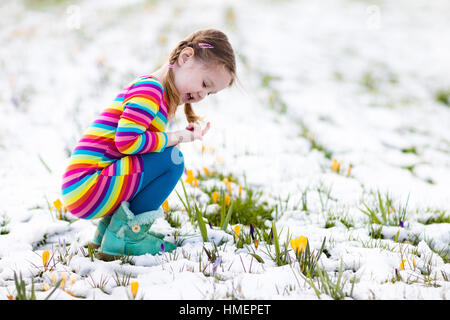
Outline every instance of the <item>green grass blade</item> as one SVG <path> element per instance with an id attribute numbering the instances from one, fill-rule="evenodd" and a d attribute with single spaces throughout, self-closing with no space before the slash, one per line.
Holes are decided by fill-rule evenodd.
<path id="1" fill-rule="evenodd" d="M 273 235 L 274 239 L 275 253 L 275 258 L 278 265 L 280 261 L 280 251 L 278 235 L 276 227 L 275 220 L 272 224 Z"/>
<path id="2" fill-rule="evenodd" d="M 186 201 L 186 204 L 188 209 L 185 210 L 188 210 L 189 208 L 189 213 L 192 213 L 192 210 L 189 204 L 189 198 L 186 191 L 183 180 L 182 179 L 181 177 L 180 179 L 184 193 Z"/>
<path id="3" fill-rule="evenodd" d="M 364 203 L 365 208 L 366 206 L 367 211 L 360 209 L 360 210 L 368 216 L 371 220 L 377 224 L 383 224 L 378 218 L 374 212 L 368 207 L 366 203 Z"/>
<path id="4" fill-rule="evenodd" d="M 263 264 L 264 262 L 264 260 L 258 255 L 254 253 L 248 253 L 251 255 L 255 258 L 258 262 Z"/>
<path id="5" fill-rule="evenodd" d="M 197 204 L 195 204 L 195 209 L 197 221 L 202 237 L 203 241 L 206 242 L 208 241 L 207 232 L 207 230 L 205 222 L 203 219 L 202 214 L 200 210 L 197 206 Z"/>
<path id="6" fill-rule="evenodd" d="M 227 228 L 232 214 L 234 201 L 231 201 L 231 203 L 226 216 L 223 222 L 221 229 L 225 231 L 226 231 Z"/>

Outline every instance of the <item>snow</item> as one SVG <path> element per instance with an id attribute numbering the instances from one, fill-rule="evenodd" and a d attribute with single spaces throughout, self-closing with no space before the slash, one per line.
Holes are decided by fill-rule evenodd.
<path id="1" fill-rule="evenodd" d="M 450 215 L 450 108 L 434 99 L 436 91 L 450 89 L 448 1 L 378 1 L 374 3 L 345 0 L 333 1 L 199 1 L 180 2 L 100 1 L 64 1 L 59 4 L 38 6 L 26 1 L 1 2 L 0 37 L 1 44 L 0 135 L 0 176 L 2 183 L 0 221 L 8 232 L 0 235 L 0 300 L 15 294 L 14 273 L 21 273 L 28 285 L 35 279 L 38 299 L 45 298 L 44 284 L 52 284 L 52 272 L 57 276 L 76 274 L 77 280 L 56 291 L 50 299 L 130 299 L 130 286 L 118 285 L 116 279 L 128 276 L 139 283 L 137 299 L 318 299 L 316 293 L 300 274 L 298 264 L 277 266 L 266 252 L 267 246 L 236 248 L 232 233 L 208 228 L 208 242 L 204 244 L 198 229 L 190 224 L 185 212 L 176 213 L 182 223 L 179 233 L 187 238 L 175 252 L 134 257 L 133 262 L 91 260 L 84 247 L 93 237 L 98 221 L 77 220 L 69 215 L 67 220 L 58 220 L 48 206 L 60 196 L 60 182 L 70 153 L 84 130 L 122 87 L 138 75 L 150 73 L 163 63 L 176 43 L 195 30 L 210 27 L 221 29 L 227 34 L 236 52 L 239 82 L 234 86 L 195 105 L 196 112 L 211 122 L 211 129 L 202 141 L 181 145 L 187 169 L 201 170 L 205 167 L 232 174 L 252 187 L 264 191 L 262 199 L 272 204 L 290 197 L 276 224 L 283 244 L 288 233 L 291 237 L 307 236 L 312 249 L 318 250 L 325 236 L 328 255 L 322 254 L 319 263 L 333 278 L 343 262 L 344 291 L 349 292 L 354 279 L 352 299 L 448 299 L 450 295 L 450 223 L 422 224 L 429 216 Z M 404 227 L 382 226 L 383 239 L 371 239 L 369 218 L 360 211 L 364 203 L 374 203 L 376 190 L 392 195 L 395 205 L 409 203 Z M 68 261 L 55 263 L 53 270 L 43 270 L 41 256 L 45 249 L 58 256 L 64 240 L 68 248 Z M 311 149 L 311 138 L 341 162 L 341 175 L 331 171 L 331 161 L 322 150 Z M 218 245 L 221 261 L 215 272 L 202 247 L 213 249 L 212 242 Z M 152 230 L 173 235 L 174 229 L 163 219 L 158 219 Z M 181 107 L 168 130 L 178 130 L 186 125 Z M 278 113 L 279 105 L 269 106 L 270 98 L 286 103 L 286 113 Z M 171 206 L 183 208 L 174 191 L 168 199 Z M 263 265 L 248 253 L 254 251 L 265 261 Z M 262 85 L 263 74 L 273 78 L 267 86 Z M 325 228 L 331 212 L 335 226 Z M 307 201 L 308 211 L 302 210 L 302 195 Z M 349 229 L 338 218 L 350 221 L 352 225 Z M 401 242 L 416 237 L 416 244 Z M 319 299 L 333 299 L 324 293 Z M 202 144 L 207 147 L 207 152 L 201 153 Z M 199 192 L 187 185 L 188 192 Z M 350 176 L 344 174 L 351 164 Z M 406 259 L 404 271 L 399 265 Z"/>

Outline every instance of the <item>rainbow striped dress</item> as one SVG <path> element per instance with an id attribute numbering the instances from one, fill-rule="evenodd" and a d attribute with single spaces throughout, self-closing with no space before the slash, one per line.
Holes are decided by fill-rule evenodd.
<path id="1" fill-rule="evenodd" d="M 163 88 L 158 79 L 150 75 L 143 75 L 134 80 L 123 89 L 110 104 L 89 127 L 79 141 L 70 157 L 68 166 L 63 175 L 62 188 L 62 202 L 68 211 L 79 218 L 88 219 L 95 219 L 111 214 L 117 209 L 121 202 L 131 200 L 140 190 L 144 174 L 141 154 L 153 152 L 162 152 L 167 146 L 167 135 L 165 131 L 167 123 L 168 106 L 163 93 Z"/>

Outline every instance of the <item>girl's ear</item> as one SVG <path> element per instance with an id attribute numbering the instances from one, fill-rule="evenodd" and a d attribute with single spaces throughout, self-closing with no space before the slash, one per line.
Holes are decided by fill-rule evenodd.
<path id="1" fill-rule="evenodd" d="M 179 64 L 182 65 L 194 57 L 194 52 L 193 48 L 189 47 L 185 47 L 181 52 L 178 59 Z"/>

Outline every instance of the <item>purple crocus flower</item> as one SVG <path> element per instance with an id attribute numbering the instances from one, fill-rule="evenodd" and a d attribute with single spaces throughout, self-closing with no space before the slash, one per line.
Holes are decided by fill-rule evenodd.
<path id="1" fill-rule="evenodd" d="M 214 268 L 215 266 L 217 269 L 218 264 L 219 266 L 221 262 L 221 258 L 219 257 L 217 257 L 214 263 Z"/>
<path id="2" fill-rule="evenodd" d="M 213 265 L 213 269 L 212 271 L 214 276 L 215 274 L 218 266 L 219 266 L 221 262 L 221 258 L 219 257 L 217 257 Z"/>
<path id="3" fill-rule="evenodd" d="M 161 252 L 164 253 L 165 251 L 165 247 L 163 243 L 161 245 Z"/>
<path id="4" fill-rule="evenodd" d="M 254 240 L 254 228 L 252 224 L 250 224 L 250 232 L 253 242 Z"/>
<path id="5" fill-rule="evenodd" d="M 213 227 L 210 221 L 209 223 L 210 229 L 213 229 Z"/>
<path id="6" fill-rule="evenodd" d="M 400 227 L 404 228 L 404 222 L 400 220 L 399 223 Z"/>

